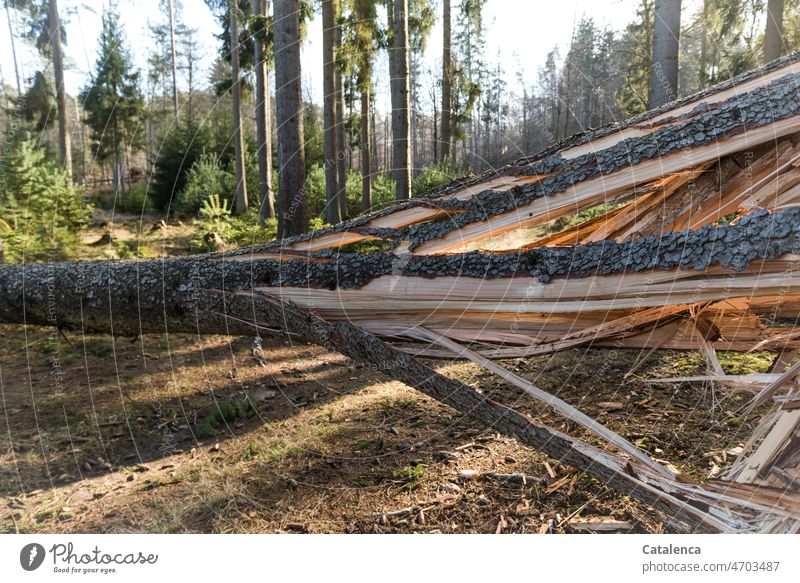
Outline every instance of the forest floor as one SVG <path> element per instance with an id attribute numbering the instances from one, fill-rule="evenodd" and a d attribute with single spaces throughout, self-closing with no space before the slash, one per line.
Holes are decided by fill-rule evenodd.
<path id="1" fill-rule="evenodd" d="M 445 532 L 518 533 L 579 532 L 583 521 L 615 521 L 610 527 L 636 533 L 670 530 L 655 512 L 601 483 L 472 420 L 406 386 L 319 347 L 277 338 L 264 338 L 265 363 L 252 357 L 250 338 L 177 335 L 124 339 L 11 326 L 0 328 L 0 532 Z M 504 362 L 505 366 L 578 407 L 660 459 L 702 480 L 713 474 L 753 430 L 736 416 L 744 397 L 723 395 L 709 386 L 653 384 L 644 379 L 702 373 L 705 365 L 698 354 L 662 351 L 651 354 L 606 349 L 574 349 L 553 355 Z M 589 439 L 579 428 L 542 407 L 520 391 L 472 364 L 439 360 L 429 364 L 548 425 Z M 186 252 L 192 229 L 181 225 L 151 231 L 153 253 L 169 237 L 169 254 Z M 764 371 L 770 363 L 766 354 L 721 354 L 722 365 L 731 373 Z M 118 242 L 139 227 L 99 225 L 85 240 L 94 243 L 109 228 Z M 87 247 L 86 257 L 101 257 L 113 243 Z M 505 482 L 499 474 L 524 474 L 526 483 Z M 647 360 L 634 376 L 625 375 L 641 357 Z"/>

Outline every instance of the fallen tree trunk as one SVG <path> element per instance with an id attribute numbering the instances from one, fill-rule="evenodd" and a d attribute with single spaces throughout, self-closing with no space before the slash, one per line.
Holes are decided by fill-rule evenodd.
<path id="1" fill-rule="evenodd" d="M 118 335 L 169 333 L 253 335 L 269 331 L 290 334 L 348 355 L 666 512 L 691 528 L 714 531 L 794 532 L 800 528 L 800 498 L 785 488 L 800 479 L 795 393 L 774 394 L 789 382 L 770 386 L 774 375 L 733 381 L 758 388 L 781 407 L 762 421 L 726 481 L 693 482 L 634 450 L 628 442 L 581 414 L 582 425 L 626 455 L 594 447 L 534 422 L 457 381 L 443 377 L 408 354 L 469 358 L 567 415 L 571 407 L 485 359 L 544 354 L 577 346 L 698 349 L 707 360 L 711 380 L 731 383 L 714 350 L 800 350 L 800 170 L 800 53 L 686 99 L 622 123 L 582 134 L 491 173 L 457 182 L 419 198 L 323 230 L 224 254 L 142 261 L 0 266 L 0 323 L 31 324 Z M 435 339 L 439 348 L 391 346 L 377 337 L 415 341 Z M 347 246 L 365 240 L 384 242 L 384 250 L 361 253 Z M 459 347 L 458 342 L 478 343 L 474 350 Z M 795 370 L 780 377 L 796 382 Z M 548 226 L 532 235 L 526 228 Z"/>
<path id="2" fill-rule="evenodd" d="M 404 278 L 423 288 L 429 280 L 452 277 L 464 282 L 513 281 L 517 277 L 540 285 L 554 278 L 575 278 L 646 272 L 654 275 L 678 268 L 700 273 L 714 266 L 730 268 L 727 279 L 757 260 L 774 260 L 800 251 L 800 209 L 794 208 L 771 214 L 765 212 L 748 215 L 736 224 L 641 239 L 636 241 L 535 249 L 516 253 L 433 256 L 403 258 L 393 253 L 350 254 L 337 256 L 318 254 L 300 257 L 269 258 L 257 254 L 213 255 L 138 261 L 109 261 L 68 263 L 0 265 L 0 323 L 53 325 L 66 329 L 127 335 L 151 333 L 252 334 L 252 329 L 220 316 L 229 312 L 219 292 L 257 289 L 288 298 L 299 289 L 318 290 L 354 289 L 352 300 L 357 300 L 359 289 L 388 276 Z M 465 305 L 481 299 L 480 285 L 466 297 Z M 728 291 L 705 299 L 731 297 L 732 282 L 727 280 Z M 348 319 L 347 304 L 342 304 L 339 319 Z M 532 311 L 545 310 L 532 298 L 529 306 Z M 791 281 L 784 294 L 800 292 Z M 618 287 L 613 293 L 618 296 L 623 292 Z M 414 326 L 413 316 L 405 323 Z M 231 314 L 239 319 L 248 314 Z M 749 295 L 759 294 L 754 287 Z M 435 298 L 440 304 L 446 297 Z"/>

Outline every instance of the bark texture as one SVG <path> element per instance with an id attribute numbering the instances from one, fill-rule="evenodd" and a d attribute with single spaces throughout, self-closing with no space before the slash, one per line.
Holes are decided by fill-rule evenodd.
<path id="1" fill-rule="evenodd" d="M 172 91 L 173 113 L 177 118 L 178 112 L 177 74 L 174 18 L 173 0 L 167 0 L 168 21 L 170 37 L 170 57 L 171 67 Z"/>
<path id="2" fill-rule="evenodd" d="M 231 2 L 229 6 L 232 79 L 231 91 L 232 99 L 233 123 L 234 160 L 236 184 L 236 191 L 234 207 L 233 211 L 237 214 L 244 213 L 248 208 L 248 202 L 244 155 L 244 139 L 241 115 L 241 85 L 239 59 L 239 24 L 238 9 L 235 2 Z"/>
<path id="3" fill-rule="evenodd" d="M 784 0 L 768 0 L 764 42 L 764 61 L 769 62 L 779 58 L 783 52 L 783 22 Z"/>
<path id="4" fill-rule="evenodd" d="M 650 78 L 650 91 L 649 108 L 652 109 L 677 99 L 678 79 L 678 62 L 680 27 L 681 0 L 656 0 L 655 5 L 653 37 L 653 55 Z"/>
<path id="5" fill-rule="evenodd" d="M 451 0 L 443 0 L 443 51 L 442 56 L 443 62 L 442 71 L 442 111 L 441 134 L 441 161 L 448 161 L 450 158 L 451 128 L 451 115 L 452 99 L 451 95 L 452 79 L 452 66 L 451 43 L 452 39 L 451 30 Z"/>
<path id="6" fill-rule="evenodd" d="M 325 161 L 324 165 L 326 192 L 326 217 L 328 223 L 335 224 L 341 221 L 342 217 L 338 197 L 339 191 L 337 158 L 339 149 L 337 142 L 337 108 L 338 104 L 336 83 L 335 62 L 335 0 L 323 0 L 322 5 L 323 47 L 323 82 L 324 154 Z"/>
<path id="7" fill-rule="evenodd" d="M 574 136 L 546 149 L 534 156 L 523 158 L 502 168 L 478 176 L 455 181 L 419 197 L 311 234 L 305 234 L 289 241 L 267 245 L 263 249 L 309 240 L 334 232 L 363 232 L 398 241 L 408 239 L 412 250 L 423 243 L 441 238 L 464 227 L 525 206 L 536 200 L 565 192 L 581 182 L 626 171 L 643 162 L 663 159 L 670 155 L 681 156 L 690 151 L 744 135 L 750 135 L 752 130 L 800 115 L 800 102 L 797 98 L 797 88 L 800 84 L 800 74 L 789 72 L 760 87 L 709 106 L 700 101 L 705 97 L 771 73 L 776 69 L 792 65 L 800 59 L 799 52 L 674 104 L 668 109 L 658 109 L 660 119 L 648 133 L 624 139 L 608 147 L 570 158 L 562 157 L 562 152 L 593 141 L 608 138 L 629 128 L 645 128 L 656 113 L 650 112 L 624 122 Z M 375 219 L 413 208 L 429 208 L 447 211 L 451 214 L 445 221 L 432 221 L 398 229 L 372 230 L 366 226 Z M 474 187 L 498 176 L 541 177 L 537 180 L 501 192 L 486 187 L 467 199 L 447 198 L 452 194 L 467 187 Z M 679 110 L 677 114 L 669 115 L 670 109 Z"/>
<path id="8" fill-rule="evenodd" d="M 68 179 L 72 181 L 72 166 L 71 139 L 67 119 L 67 104 L 66 91 L 64 83 L 64 73 L 62 49 L 61 26 L 57 0 L 49 0 L 49 10 L 48 19 L 50 27 L 50 36 L 53 55 L 54 75 L 58 112 L 58 121 L 61 161 L 68 175 Z"/>
<path id="9" fill-rule="evenodd" d="M 300 53 L 300 12 L 298 0 L 275 0 L 273 9 L 276 94 L 276 113 L 279 177 L 278 210 L 278 235 L 280 239 L 304 233 L 307 229 L 305 183 L 305 165 Z"/>
<path id="10" fill-rule="evenodd" d="M 409 65 L 408 42 L 408 0 L 392 0 L 392 47 L 394 70 L 391 75 L 392 129 L 393 173 L 396 183 L 396 200 L 406 200 L 410 198 L 411 180 L 411 154 Z"/>
<path id="11" fill-rule="evenodd" d="M 108 332 L 124 335 L 151 333 L 250 334 L 253 328 L 236 320 L 225 319 L 224 314 L 247 320 L 247 311 L 229 312 L 223 293 L 267 287 L 278 289 L 282 286 L 328 289 L 361 287 L 378 277 L 390 274 L 425 278 L 451 276 L 485 279 L 532 276 L 544 282 L 554 277 L 575 277 L 622 272 L 680 268 L 701 270 L 715 264 L 738 270 L 758 259 L 773 259 L 788 253 L 800 253 L 800 209 L 792 208 L 775 213 L 756 212 L 742 218 L 737 224 L 645 238 L 638 241 L 546 248 L 494 255 L 477 253 L 401 258 L 389 253 L 343 254 L 333 258 L 328 252 L 300 258 L 266 259 L 245 252 L 141 261 L 101 261 L 76 263 L 0 265 L 0 323 L 22 323 L 48 325 L 86 332 Z"/>
<path id="12" fill-rule="evenodd" d="M 256 100 L 255 107 L 256 132 L 257 136 L 260 204 L 259 211 L 259 217 L 263 220 L 275 217 L 275 207 L 272 183 L 272 150 L 271 127 L 271 109 L 269 89 L 269 77 L 265 47 L 260 35 L 266 32 L 262 30 L 255 35 L 254 43 Z M 252 0 L 252 6 L 253 14 L 260 18 L 266 18 L 267 12 L 267 0 Z"/>

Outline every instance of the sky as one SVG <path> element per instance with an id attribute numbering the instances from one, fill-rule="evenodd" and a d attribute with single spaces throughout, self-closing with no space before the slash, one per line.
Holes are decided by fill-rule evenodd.
<path id="1" fill-rule="evenodd" d="M 544 64 L 547 53 L 557 44 L 563 51 L 569 42 L 574 23 L 584 15 L 592 17 L 598 25 L 620 30 L 634 18 L 638 0 L 488 0 L 484 10 L 484 20 L 486 28 L 486 59 L 493 64 L 499 57 L 505 64 L 507 81 L 512 87 L 517 84 L 517 72 L 522 71 L 528 83 L 534 83 L 537 69 Z M 66 82 L 68 94 L 76 95 L 87 81 L 96 59 L 97 41 L 101 28 L 101 15 L 108 1 L 98 0 L 59 0 L 61 15 L 67 21 Z M 153 43 L 148 24 L 165 20 L 158 0 L 117 0 L 121 19 L 135 63 L 146 75 L 147 57 Z M 204 0 L 182 0 L 184 24 L 196 29 L 200 51 L 199 78 L 206 81 L 219 44 L 214 35 L 221 30 Z M 304 94 L 319 103 L 322 96 L 322 35 L 321 18 L 318 14 L 310 24 L 302 55 Z M 5 84 L 14 85 L 14 72 L 8 23 L 3 21 L 0 31 L 0 73 Z M 17 50 L 23 76 L 28 78 L 45 65 L 31 45 L 17 37 Z M 437 20 L 424 57 L 425 66 L 437 69 L 441 60 L 442 34 L 441 23 Z M 376 86 L 386 85 L 388 60 L 384 57 L 377 61 Z M 385 90 L 379 90 L 376 98 L 389 100 Z M 457 10 L 459 0 L 453 0 L 453 15 Z M 12 23 L 21 33 L 21 23 L 14 23 L 12 11 Z M 434 0 L 440 15 L 440 0 Z"/>

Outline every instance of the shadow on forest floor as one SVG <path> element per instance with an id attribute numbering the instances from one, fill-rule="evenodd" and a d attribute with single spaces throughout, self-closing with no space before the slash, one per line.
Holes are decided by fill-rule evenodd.
<path id="1" fill-rule="evenodd" d="M 42 330 L 5 327 L 0 332 L 0 376 L 2 395 L 0 418 L 0 527 L 7 532 L 428 532 L 570 532 L 568 517 L 610 517 L 630 522 L 633 532 L 657 532 L 664 527 L 651 511 L 582 474 L 468 419 L 406 386 L 314 346 L 264 338 L 265 367 L 252 357 L 249 338 L 170 336 L 147 336 L 134 341 L 103 336 L 52 337 Z M 634 352 L 582 349 L 507 364 L 520 374 L 574 404 L 650 452 L 703 479 L 709 473 L 709 450 L 737 445 L 751 430 L 735 418 L 736 401 L 712 404 L 706 392 L 694 385 L 653 385 L 623 376 L 639 355 Z M 581 435 L 574 427 L 472 364 L 438 361 L 436 367 L 551 426 Z M 664 352 L 651 357 L 642 375 L 680 376 L 703 368 L 698 355 Z M 462 479 L 461 470 L 526 474 L 535 479 L 525 485 L 501 483 L 487 478 Z"/>

